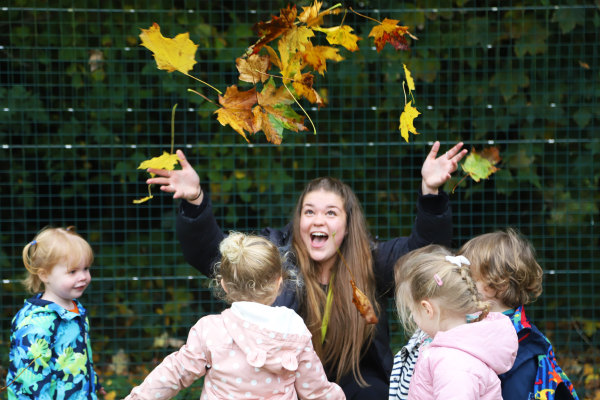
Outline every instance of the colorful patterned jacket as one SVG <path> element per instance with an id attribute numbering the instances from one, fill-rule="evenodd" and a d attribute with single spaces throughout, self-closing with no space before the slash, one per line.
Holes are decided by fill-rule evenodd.
<path id="1" fill-rule="evenodd" d="M 526 318 L 524 307 L 520 306 L 514 310 L 513 314 L 509 315 L 517 332 L 519 340 L 519 348 L 515 362 L 511 370 L 499 376 L 502 383 L 502 395 L 504 400 L 546 399 L 551 400 L 573 399 L 578 400 L 578 397 L 571 381 L 558 365 L 550 341 Z"/>
<path id="2" fill-rule="evenodd" d="M 27 300 L 24 306 L 13 319 L 12 324 L 10 351 L 10 361 L 7 378 L 8 391 L 8 399 L 64 400 L 97 399 L 96 391 L 98 387 L 97 377 L 92 365 L 92 351 L 89 338 L 89 324 L 85 308 L 75 299 L 80 314 L 66 310 L 54 303 L 41 299 L 41 293 Z"/>

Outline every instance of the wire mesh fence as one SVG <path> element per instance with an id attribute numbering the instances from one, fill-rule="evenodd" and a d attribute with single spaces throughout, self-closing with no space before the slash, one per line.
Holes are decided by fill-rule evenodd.
<path id="1" fill-rule="evenodd" d="M 163 357 L 180 346 L 196 319 L 223 308 L 212 296 L 206 279 L 184 262 L 173 228 L 178 202 L 152 187 L 153 199 L 137 206 L 132 201 L 148 195 L 145 172 L 137 169 L 141 161 L 171 150 L 171 114 L 175 104 L 174 142 L 194 165 L 213 203 L 217 218 L 223 229 L 255 232 L 266 226 L 282 227 L 289 222 L 294 202 L 307 181 L 324 174 L 339 177 L 353 188 L 361 201 L 373 236 L 383 239 L 408 234 L 414 218 L 416 194 L 420 184 L 420 168 L 433 140 L 441 140 L 443 152 L 460 139 L 470 148 L 498 147 L 502 160 L 498 173 L 476 183 L 459 171 L 447 186 L 454 212 L 455 247 L 476 235 L 513 225 L 533 242 L 545 273 L 544 294 L 528 311 L 535 323 L 552 339 L 560 359 L 584 395 L 595 388 L 585 384 L 586 366 L 597 364 L 600 321 L 597 310 L 600 236 L 596 223 L 599 215 L 600 139 L 597 134 L 600 118 L 599 9 L 589 2 L 431 1 L 400 2 L 380 0 L 344 3 L 355 11 L 325 19 L 329 27 L 344 20 L 361 38 L 358 52 L 341 51 L 344 61 L 327 63 L 327 72 L 316 77 L 315 86 L 328 105 L 321 107 L 303 103 L 318 132 L 285 132 L 281 146 L 270 144 L 261 133 L 250 138 L 250 144 L 229 127 L 215 121 L 215 105 L 186 89 L 191 88 L 209 97 L 206 87 L 183 75 L 158 70 L 150 51 L 140 46 L 139 32 L 157 22 L 166 38 L 186 31 L 198 46 L 194 75 L 222 90 L 238 81 L 235 62 L 258 38 L 252 28 L 288 5 L 282 1 L 175 1 L 134 2 L 78 0 L 50 2 L 13 0 L 0 8 L 0 148 L 1 293 L 0 384 L 6 375 L 11 320 L 28 296 L 19 282 L 25 272 L 19 254 L 41 227 L 75 225 L 95 250 L 92 284 L 81 300 L 90 311 L 94 360 L 106 390 L 115 398 L 126 395 Z M 397 51 L 389 46 L 378 52 L 368 34 L 374 22 L 356 13 L 381 21 L 385 17 L 398 20 L 417 36 L 409 51 Z M 414 122 L 419 134 L 404 142 L 397 127 L 406 99 L 402 63 L 407 65 L 416 81 L 415 100 L 421 114 Z M 396 351 L 406 339 L 395 318 L 390 324 Z M 198 398 L 200 382 L 177 398 Z M 311 3 L 299 0 L 298 9 Z"/>

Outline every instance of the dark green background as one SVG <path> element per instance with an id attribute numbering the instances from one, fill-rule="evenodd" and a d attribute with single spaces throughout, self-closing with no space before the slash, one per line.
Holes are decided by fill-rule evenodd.
<path id="1" fill-rule="evenodd" d="M 375 19 L 396 18 L 419 38 L 408 52 L 397 52 L 389 46 L 378 54 L 368 34 L 374 23 L 349 13 L 345 20 L 362 38 L 357 52 L 340 51 L 347 60 L 328 64 L 326 75 L 317 77 L 315 87 L 327 90 L 328 106 L 318 110 L 303 102 L 316 125 L 319 134 L 286 132 L 282 146 L 269 145 L 262 134 L 252 137 L 250 146 L 229 127 L 221 127 L 212 113 L 216 107 L 185 90 L 192 87 L 215 99 L 211 90 L 178 73 L 159 71 L 150 52 L 139 45 L 139 31 L 157 22 L 167 38 L 186 31 L 199 46 L 193 75 L 223 90 L 238 82 L 235 61 L 257 38 L 251 28 L 254 23 L 267 20 L 288 3 L 281 1 L 7 1 L 0 9 L 0 254 L 1 279 L 0 387 L 3 383 L 8 357 L 10 321 L 23 302 L 21 249 L 43 225 L 75 225 L 96 251 L 92 285 L 81 300 L 90 310 L 96 365 L 109 392 L 123 397 L 153 366 L 174 349 L 155 338 L 185 339 L 188 329 L 201 316 L 218 310 L 204 279 L 183 261 L 174 232 L 176 202 L 153 187 L 154 200 L 138 206 L 131 201 L 147 195 L 146 174 L 136 168 L 141 161 L 171 150 L 171 108 L 177 103 L 174 143 L 186 153 L 211 196 L 219 222 L 227 230 L 255 231 L 266 226 L 281 227 L 287 223 L 297 196 L 307 181 L 321 175 L 338 176 L 354 188 L 363 206 L 373 235 L 383 239 L 408 234 L 413 220 L 421 165 L 433 140 L 442 141 L 442 152 L 461 139 L 469 149 L 497 145 L 502 155 L 501 170 L 486 181 L 464 180 L 451 196 L 454 214 L 456 248 L 472 236 L 508 226 L 518 227 L 533 243 L 545 272 L 544 295 L 527 311 L 554 342 L 558 355 L 584 394 L 581 365 L 598 357 L 599 244 L 600 108 L 600 14 L 597 4 L 587 1 L 350 1 L 343 4 Z M 406 64 L 415 78 L 418 135 L 407 144 L 399 135 L 398 120 L 404 104 L 402 63 Z M 102 67 L 91 73 L 89 61 L 92 49 L 103 52 Z M 392 321 L 395 351 L 405 341 L 396 321 Z M 184 392 L 177 398 L 198 398 L 197 389 Z M 341 15 L 326 19 L 327 27 L 340 23 Z M 463 177 L 459 170 L 448 189 Z"/>

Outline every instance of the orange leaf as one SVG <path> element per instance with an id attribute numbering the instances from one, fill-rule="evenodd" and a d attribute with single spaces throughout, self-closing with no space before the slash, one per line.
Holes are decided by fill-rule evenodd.
<path id="1" fill-rule="evenodd" d="M 326 38 L 329 43 L 333 45 L 341 45 L 351 52 L 358 50 L 357 40 L 361 40 L 356 34 L 351 33 L 354 29 L 347 25 L 337 26 L 329 28 L 313 28 L 313 30 L 319 31 L 327 34 Z"/>
<path id="2" fill-rule="evenodd" d="M 374 37 L 374 41 L 378 52 L 381 51 L 386 43 L 390 43 L 396 50 L 408 50 L 409 48 L 408 42 L 404 36 L 406 34 L 414 38 L 410 33 L 407 26 L 397 26 L 399 21 L 391 19 L 385 18 L 381 24 L 373 27 L 368 37 Z"/>
<path id="3" fill-rule="evenodd" d="M 494 166 L 501 161 L 501 157 L 499 155 L 499 151 L 497 147 L 492 146 L 483 150 L 479 153 L 473 148 L 470 154 L 465 159 L 464 163 L 461 165 L 463 170 L 476 182 L 480 182 L 480 179 L 486 179 L 500 169 Z"/>
<path id="4" fill-rule="evenodd" d="M 412 132 L 414 134 L 419 134 L 414 126 L 414 119 L 417 118 L 420 113 L 418 110 L 411 105 L 412 101 L 409 101 L 405 106 L 404 110 L 400 117 L 400 124 L 399 128 L 402 136 L 407 143 L 409 140 L 409 132 Z"/>
<path id="5" fill-rule="evenodd" d="M 305 47 L 305 51 L 301 53 L 305 62 L 309 64 L 313 69 L 323 75 L 326 70 L 326 60 L 340 61 L 344 59 L 338 52 L 338 49 L 328 46 L 313 46 L 312 43 L 307 43 Z"/>
<path id="6" fill-rule="evenodd" d="M 370 301 L 364 293 L 357 288 L 354 281 L 350 280 L 353 290 L 353 302 L 359 312 L 365 320 L 367 324 L 378 324 L 378 319 L 375 313 L 372 305 Z"/>
<path id="7" fill-rule="evenodd" d="M 236 66 L 240 74 L 239 80 L 255 84 L 259 82 L 264 82 L 270 77 L 266 73 L 270 65 L 270 60 L 268 56 L 261 56 L 253 54 L 246 58 L 236 58 Z"/>
<path id="8" fill-rule="evenodd" d="M 170 72 L 179 71 L 186 74 L 192 69 L 196 62 L 195 55 L 198 45 L 195 45 L 189 38 L 189 33 L 178 34 L 174 39 L 166 38 L 161 34 L 159 25 L 155 23 L 148 29 L 141 29 L 142 33 L 139 36 L 142 41 L 141 45 L 152 51 L 157 64 L 157 68 Z"/>
<path id="9" fill-rule="evenodd" d="M 263 46 L 272 41 L 294 26 L 294 22 L 296 18 L 297 12 L 296 6 L 291 7 L 288 5 L 286 9 L 281 9 L 279 17 L 273 15 L 269 21 L 265 22 L 260 22 L 255 25 L 254 29 L 261 38 L 252 46 L 248 49 L 247 53 L 254 54 L 258 53 Z"/>
<path id="10" fill-rule="evenodd" d="M 231 86 L 227 88 L 225 95 L 219 95 L 219 103 L 223 106 L 216 110 L 217 120 L 224 126 L 229 125 L 237 132 L 244 137 L 245 140 L 249 142 L 245 130 L 252 134 L 258 131 L 253 124 L 252 106 L 257 103 L 257 93 L 255 87 L 247 91 L 238 91 L 237 86 Z"/>

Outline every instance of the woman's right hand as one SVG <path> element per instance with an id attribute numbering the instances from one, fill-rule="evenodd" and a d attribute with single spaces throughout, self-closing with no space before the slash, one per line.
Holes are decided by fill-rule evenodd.
<path id="1" fill-rule="evenodd" d="M 155 174 L 155 177 L 147 179 L 145 183 L 160 185 L 160 190 L 170 193 L 174 193 L 173 198 L 181 198 L 193 204 L 199 205 L 202 201 L 203 197 L 203 192 L 200 183 L 199 176 L 189 163 L 181 150 L 176 151 L 181 166 L 181 170 L 171 170 L 148 168 L 147 172 Z"/>

